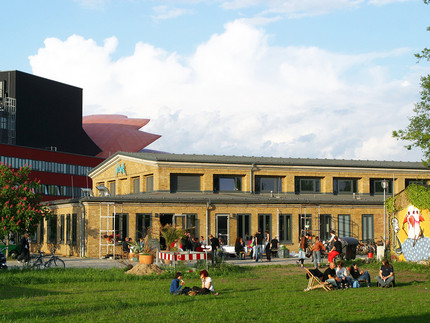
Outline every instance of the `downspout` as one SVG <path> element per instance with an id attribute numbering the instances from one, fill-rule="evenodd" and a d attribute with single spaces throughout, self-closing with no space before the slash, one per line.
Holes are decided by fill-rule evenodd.
<path id="1" fill-rule="evenodd" d="M 254 172 L 255 163 L 252 163 L 250 171 L 250 193 L 252 194 L 254 193 L 253 182 L 253 170 Z"/>
<path id="2" fill-rule="evenodd" d="M 206 237 L 208 245 L 209 245 L 209 216 L 210 200 L 208 200 L 206 204 Z"/>
<path id="3" fill-rule="evenodd" d="M 85 208 L 81 200 L 79 200 L 79 203 L 81 207 L 82 213 L 81 212 L 80 231 L 80 256 L 81 258 L 85 257 Z"/>

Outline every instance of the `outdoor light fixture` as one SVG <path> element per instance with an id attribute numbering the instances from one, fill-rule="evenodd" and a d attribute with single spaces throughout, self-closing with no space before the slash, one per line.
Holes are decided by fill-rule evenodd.
<path id="1" fill-rule="evenodd" d="M 81 188 L 81 190 L 83 194 L 84 197 L 92 197 L 94 196 L 92 190 L 89 188 Z"/>
<path id="2" fill-rule="evenodd" d="M 108 188 L 102 185 L 95 187 L 97 188 L 99 192 L 99 196 L 110 196 L 110 194 Z"/>

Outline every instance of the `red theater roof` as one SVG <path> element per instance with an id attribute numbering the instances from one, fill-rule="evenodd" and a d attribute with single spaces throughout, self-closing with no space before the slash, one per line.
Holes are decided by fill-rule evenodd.
<path id="1" fill-rule="evenodd" d="M 133 152 L 138 152 L 162 136 L 140 131 L 138 130 L 146 125 L 150 120 L 146 119 L 129 118 L 123 115 L 91 115 L 83 117 L 83 128 L 88 135 L 102 151 L 101 153 L 96 156 L 106 158 L 118 151 Z"/>

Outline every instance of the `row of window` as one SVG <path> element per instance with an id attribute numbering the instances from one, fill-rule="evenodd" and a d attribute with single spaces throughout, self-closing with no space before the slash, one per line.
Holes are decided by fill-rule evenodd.
<path id="1" fill-rule="evenodd" d="M 0 156 L 0 162 L 4 164 L 11 165 L 12 168 L 18 168 L 26 166 L 31 166 L 31 169 L 37 171 L 57 173 L 76 175 L 83 176 L 87 176 L 92 167 L 78 165 L 66 164 L 54 162 L 45 161 L 5 156 Z"/>
<path id="2" fill-rule="evenodd" d="M 57 244 L 57 243 L 61 244 L 76 245 L 77 243 L 77 214 L 63 214 L 58 218 L 60 219 L 59 223 L 57 215 L 54 216 L 47 221 L 47 243 Z M 39 230 L 31 238 L 31 242 L 36 243 L 44 243 L 44 222 L 42 221 L 39 225 Z M 39 236 L 39 239 L 36 237 Z"/>
<path id="3" fill-rule="evenodd" d="M 44 195 L 55 196 L 73 197 L 72 198 L 78 197 L 82 197 L 83 193 L 80 187 L 74 187 L 57 185 L 45 184 L 40 184 L 37 192 Z"/>

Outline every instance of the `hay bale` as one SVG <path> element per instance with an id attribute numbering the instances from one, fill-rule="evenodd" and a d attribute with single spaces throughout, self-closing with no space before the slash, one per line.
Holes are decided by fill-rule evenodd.
<path id="1" fill-rule="evenodd" d="M 156 265 L 154 264 L 148 264 L 150 265 L 144 264 L 137 264 L 131 269 L 125 272 L 127 273 L 125 274 L 142 275 L 160 274 L 164 271 Z"/>

